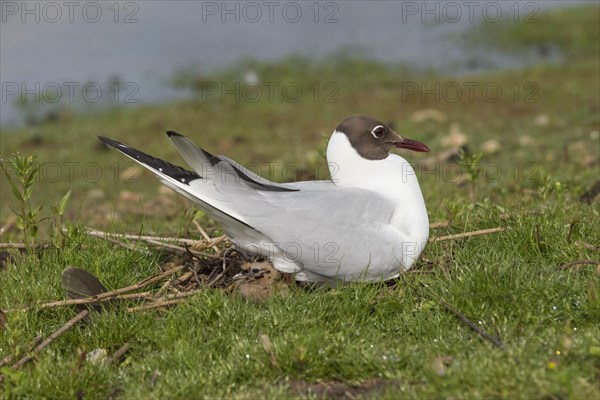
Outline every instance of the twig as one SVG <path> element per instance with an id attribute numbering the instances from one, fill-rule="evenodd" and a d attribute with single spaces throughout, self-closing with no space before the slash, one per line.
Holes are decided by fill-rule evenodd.
<path id="1" fill-rule="evenodd" d="M 212 248 L 216 253 L 220 253 L 220 251 L 217 246 L 227 238 L 226 234 L 218 237 L 210 239 L 211 240 L 207 243 L 201 242 L 200 241 L 193 245 L 192 248 L 197 251 L 199 251 L 204 250 L 208 248 Z"/>
<path id="2" fill-rule="evenodd" d="M 74 299 L 54 301 L 43 303 L 39 305 L 26 307 L 5 309 L 5 312 L 29 311 L 33 309 L 39 309 L 37 310 L 73 305 L 91 304 L 95 303 L 119 300 L 127 300 L 150 299 L 154 292 L 146 291 L 148 292 L 122 294 L 111 297 L 98 299 L 96 298 L 92 298 Z"/>
<path id="3" fill-rule="evenodd" d="M 218 245 L 226 239 L 228 238 L 227 235 L 221 235 L 221 236 L 214 238 L 211 239 L 211 243 L 215 245 Z"/>
<path id="4" fill-rule="evenodd" d="M 37 346 L 34 349 L 31 354 L 28 354 L 23 357 L 16 363 L 11 368 L 15 370 L 19 368 L 31 360 L 34 356 L 42 351 L 46 347 L 50 344 L 57 338 L 64 333 L 78 322 L 87 316 L 91 312 L 87 309 L 78 313 L 75 317 L 68 321 L 60 328 L 52 334 L 45 340 Z"/>
<path id="5" fill-rule="evenodd" d="M 198 266 L 196 265 L 194 265 L 191 269 L 193 273 L 194 279 L 199 288 L 200 287 L 202 286 L 202 285 L 197 272 Z"/>
<path id="6" fill-rule="evenodd" d="M 43 304 L 42 303 L 41 308 L 50 308 L 68 305 L 89 304 L 96 303 L 100 301 L 112 300 L 125 293 L 140 289 L 155 283 L 171 275 L 184 269 L 185 265 L 179 266 L 139 282 L 133 285 L 107 292 L 105 292 L 89 298 L 64 300 Z M 140 298 L 147 297 L 148 293 L 147 291 L 146 293 L 138 294 Z M 136 295 L 125 297 L 128 298 L 136 298 Z M 10 309 L 10 311 L 24 310 L 22 309 Z"/>
<path id="7" fill-rule="evenodd" d="M 158 302 L 166 300 L 179 299 L 188 297 L 193 296 L 203 291 L 203 289 L 196 289 L 198 290 L 193 290 L 185 292 L 180 292 L 173 294 L 167 295 L 163 297 L 157 299 L 157 303 Z"/>
<path id="8" fill-rule="evenodd" d="M 29 248 L 44 249 L 52 247 L 52 244 L 48 243 L 34 244 L 30 246 L 28 246 L 24 243 L 9 243 L 3 242 L 5 243 L 0 243 L 0 249 L 5 249 L 3 248 L 12 249 L 27 249 Z"/>
<path id="9" fill-rule="evenodd" d="M 160 247 L 167 250 L 180 256 L 184 256 L 190 253 L 196 257 L 205 257 L 207 258 L 216 259 L 220 257 L 217 255 L 210 254 L 191 249 L 187 249 L 183 247 L 152 239 L 143 239 L 146 243 Z"/>
<path id="10" fill-rule="evenodd" d="M 151 253 L 142 249 L 137 248 L 137 246 L 127 243 L 121 241 L 110 237 L 105 237 L 104 239 L 110 242 L 118 245 L 129 250 L 139 252 L 145 255 L 151 255 Z"/>
<path id="11" fill-rule="evenodd" d="M 598 251 L 600 250 L 600 246 L 596 246 L 592 244 L 577 240 L 577 241 L 574 242 L 574 244 L 585 248 L 592 251 Z"/>
<path id="12" fill-rule="evenodd" d="M 496 227 L 498 228 L 493 228 L 475 231 L 462 233 L 458 234 L 443 236 L 431 239 L 430 242 L 434 242 L 448 240 L 459 239 L 467 237 L 483 235 L 505 231 L 505 228 L 501 227 Z"/>
<path id="13" fill-rule="evenodd" d="M 107 357 L 106 363 L 109 365 L 117 361 L 128 351 L 130 347 L 130 343 L 126 343 L 120 347 L 113 355 L 108 358 Z"/>
<path id="14" fill-rule="evenodd" d="M 8 364 L 14 359 L 14 355 L 9 355 L 4 358 L 5 359 L 0 360 L 0 368 Z M 43 336 L 39 333 L 34 339 L 32 344 L 29 345 L 28 348 L 35 346 L 41 341 Z"/>
<path id="15" fill-rule="evenodd" d="M 176 299 L 172 300 L 169 300 L 157 302 L 145 305 L 134 307 L 128 308 L 127 311 L 131 313 L 141 311 L 172 305 L 179 304 L 187 301 L 185 300 L 187 299 Z"/>
<path id="16" fill-rule="evenodd" d="M 227 268 L 227 256 L 230 252 L 235 250 L 235 247 L 230 247 L 224 251 L 223 255 L 222 272 L 218 275 L 210 282 L 208 283 L 208 287 L 212 287 L 222 279 L 226 272 Z"/>
<path id="17" fill-rule="evenodd" d="M 571 243 L 571 239 L 572 233 L 576 224 L 581 223 L 585 222 L 584 221 L 576 220 L 570 224 L 568 233 L 566 239 L 567 243 Z"/>
<path id="18" fill-rule="evenodd" d="M 108 298 L 128 292 L 140 289 L 160 281 L 169 276 L 181 271 L 185 268 L 185 265 L 181 265 L 176 267 L 149 278 L 143 280 L 133 285 L 100 294 L 89 299 L 93 299 L 100 300 L 98 299 Z"/>
<path id="19" fill-rule="evenodd" d="M 198 242 L 197 240 L 180 238 L 175 238 L 155 236 L 151 236 L 135 234 L 115 233 L 111 233 L 98 230 L 90 228 L 86 228 L 88 234 L 92 236 L 99 237 L 105 237 L 107 236 L 120 238 L 125 239 L 140 240 L 144 241 L 149 240 L 169 242 L 173 242 L 174 241 L 187 244 L 192 245 Z"/>
<path id="20" fill-rule="evenodd" d="M 185 274 L 178 278 L 174 280 L 170 280 L 166 281 L 154 295 L 155 296 L 152 297 L 157 298 L 161 297 L 164 292 L 168 289 L 173 286 L 174 282 L 175 281 L 175 284 L 181 284 L 186 281 L 192 276 L 193 276 L 193 271 L 189 271 L 185 273 Z"/>
<path id="21" fill-rule="evenodd" d="M 174 254 L 182 256 L 191 253 L 197 257 L 203 257 L 215 259 L 219 257 L 217 256 L 195 250 L 187 250 L 182 247 L 167 243 L 168 242 L 178 242 L 190 245 L 197 244 L 196 240 L 177 238 L 171 238 L 148 236 L 125 234 L 115 234 L 92 229 L 87 228 L 86 232 L 91 236 L 102 238 L 111 241 L 116 240 L 113 238 L 121 238 L 144 241 L 148 244 L 158 246 Z"/>
<path id="22" fill-rule="evenodd" d="M 559 268 L 562 269 L 568 269 L 572 267 L 578 267 L 574 269 L 576 270 L 580 270 L 579 266 L 582 265 L 596 265 L 600 266 L 600 261 L 589 259 L 585 260 L 578 260 L 572 261 L 560 266 Z"/>
<path id="23" fill-rule="evenodd" d="M 444 301 L 440 301 L 440 304 L 448 311 L 458 318 L 463 322 L 472 330 L 491 343 L 495 346 L 503 349 L 504 345 L 500 338 L 491 335 L 486 332 L 480 328 L 473 322 L 463 314 L 457 310 L 453 308 Z"/>
<path id="24" fill-rule="evenodd" d="M 86 228 L 87 233 L 92 236 L 108 239 L 109 237 L 114 238 L 128 239 L 142 241 L 152 245 L 160 246 L 178 255 L 183 255 L 187 252 L 185 248 L 168 243 L 169 241 L 191 246 L 192 250 L 188 251 L 197 257 L 204 257 L 216 259 L 218 256 L 202 252 L 197 249 L 198 245 L 201 241 L 191 239 L 179 238 L 175 238 L 134 234 L 123 234 L 111 233 L 89 228 Z M 205 237 L 208 243 L 204 248 L 212 247 L 218 254 L 219 250 L 216 246 L 226 238 L 226 234 L 216 238 L 211 238 L 204 232 L 207 235 Z"/>
<path id="25" fill-rule="evenodd" d="M 196 228 L 207 242 L 211 243 L 211 239 L 207 233 L 203 228 L 196 220 L 192 220 L 192 222 Z M 210 245 L 213 250 L 218 253 L 219 251 L 216 245 L 212 244 Z"/>
<path id="26" fill-rule="evenodd" d="M 176 280 L 175 283 L 175 284 L 180 285 L 184 283 L 194 276 L 194 275 L 193 271 L 189 271 L 187 272 Z"/>

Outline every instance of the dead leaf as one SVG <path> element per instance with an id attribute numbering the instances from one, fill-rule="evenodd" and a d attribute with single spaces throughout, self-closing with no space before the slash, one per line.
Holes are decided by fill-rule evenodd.
<path id="1" fill-rule="evenodd" d="M 278 362 L 277 361 L 274 349 L 274 347 L 268 336 L 264 334 L 261 334 L 260 337 L 261 343 L 264 349 L 270 356 L 270 361 L 272 366 L 278 368 L 279 366 Z"/>
<path id="2" fill-rule="evenodd" d="M 108 291 L 108 290 L 94 275 L 83 269 L 70 267 L 63 270 L 62 275 L 62 286 L 65 291 L 67 291 L 68 296 L 73 299 L 78 299 L 92 297 Z"/>
<path id="3" fill-rule="evenodd" d="M 441 356 L 439 357 L 435 357 L 432 361 L 431 366 L 434 372 L 439 376 L 444 376 L 446 373 L 448 368 L 451 364 L 453 360 L 453 357 L 449 356 Z"/>

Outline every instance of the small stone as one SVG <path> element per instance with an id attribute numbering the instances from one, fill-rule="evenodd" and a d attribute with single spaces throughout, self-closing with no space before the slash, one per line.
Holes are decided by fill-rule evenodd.
<path id="1" fill-rule="evenodd" d="M 441 123 L 445 122 L 447 119 L 446 115 L 440 111 L 435 109 L 425 109 L 412 113 L 412 120 L 416 122 L 433 121 Z"/>
<path id="2" fill-rule="evenodd" d="M 134 202 L 139 203 L 140 199 L 140 196 L 136 193 L 130 191 L 124 190 L 119 193 L 119 201 L 124 202 Z"/>
<path id="3" fill-rule="evenodd" d="M 537 116 L 536 116 L 534 120 L 534 124 L 537 126 L 546 126 L 549 124 L 550 120 L 549 116 L 545 114 L 541 114 Z"/>
<path id="4" fill-rule="evenodd" d="M 91 200 L 101 200 L 105 198 L 106 197 L 106 193 L 101 189 L 97 188 L 95 188 L 88 191 L 87 198 Z"/>
<path id="5" fill-rule="evenodd" d="M 465 134 L 461 131 L 460 126 L 456 123 L 452 123 L 450 126 L 450 130 L 449 134 L 441 139 L 441 144 L 446 147 L 451 147 L 456 148 L 461 146 L 467 143 L 467 138 Z"/>
<path id="6" fill-rule="evenodd" d="M 533 138 L 529 135 L 523 135 L 519 137 L 518 141 L 520 146 L 524 147 L 528 147 L 535 144 L 535 142 Z"/>
<path id="7" fill-rule="evenodd" d="M 482 144 L 482 151 L 488 154 L 492 154 L 496 153 L 501 149 L 501 145 L 500 142 L 494 139 L 490 139 Z"/>
<path id="8" fill-rule="evenodd" d="M 86 355 L 86 361 L 95 364 L 102 362 L 107 359 L 107 352 L 105 349 L 101 348 L 97 348 L 90 352 Z"/>

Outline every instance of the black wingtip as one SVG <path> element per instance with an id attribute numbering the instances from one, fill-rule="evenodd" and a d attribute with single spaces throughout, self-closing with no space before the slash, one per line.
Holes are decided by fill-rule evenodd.
<path id="1" fill-rule="evenodd" d="M 111 139 L 107 137 L 102 136 L 98 136 L 98 139 L 102 141 L 104 143 L 112 147 L 123 146 L 123 144 L 115 140 Z"/>
<path id="2" fill-rule="evenodd" d="M 175 136 L 182 137 L 184 136 L 174 131 L 170 130 L 166 132 L 169 137 Z"/>

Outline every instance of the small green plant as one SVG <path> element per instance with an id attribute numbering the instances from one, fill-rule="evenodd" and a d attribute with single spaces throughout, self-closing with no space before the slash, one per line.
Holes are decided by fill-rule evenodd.
<path id="1" fill-rule="evenodd" d="M 466 169 L 467 175 L 467 179 L 469 183 L 469 194 L 471 201 L 474 201 L 476 196 L 476 181 L 481 171 L 479 163 L 483 153 L 471 153 L 461 148 L 459 152 L 459 156 L 461 161 L 461 166 Z"/>
<path id="2" fill-rule="evenodd" d="M 564 192 L 565 186 L 558 180 L 550 176 L 544 176 L 540 181 L 538 191 L 540 195 L 543 200 L 547 200 L 552 194 L 556 194 L 559 196 Z"/>
<path id="3" fill-rule="evenodd" d="M 37 154 L 35 153 L 27 157 L 22 155 L 15 148 L 11 148 L 12 157 L 6 161 L 0 156 L 0 166 L 5 177 L 10 185 L 13 194 L 19 205 L 18 209 L 10 208 L 17 217 L 16 225 L 23 233 L 23 242 L 28 249 L 31 249 L 39 233 L 40 223 L 49 218 L 48 217 L 40 218 L 40 213 L 44 206 L 34 207 L 31 202 L 33 188 L 39 175 L 42 166 L 37 160 Z M 72 191 L 68 191 L 61 199 L 58 203 L 50 207 L 54 215 L 54 226 L 51 232 L 52 243 L 57 247 L 61 247 L 64 241 L 65 235 L 63 231 L 64 225 L 64 212 Z"/>
<path id="4" fill-rule="evenodd" d="M 23 233 L 23 241 L 28 248 L 35 240 L 37 236 L 41 219 L 39 219 L 39 214 L 43 206 L 33 207 L 30 201 L 35 181 L 39 174 L 41 167 L 37 161 L 37 153 L 27 157 L 21 155 L 15 148 L 11 148 L 12 157 L 6 161 L 0 156 L 0 164 L 2 171 L 11 187 L 13 195 L 19 203 L 19 210 L 11 209 L 17 217 L 17 226 Z"/>
<path id="5" fill-rule="evenodd" d="M 64 229 L 64 213 L 69 199 L 71 194 L 70 189 L 61 199 L 59 202 L 51 206 L 51 209 L 54 215 L 54 219 L 53 228 L 51 234 L 53 244 L 58 248 L 62 247 L 64 240 L 67 236 L 63 229 Z"/>

